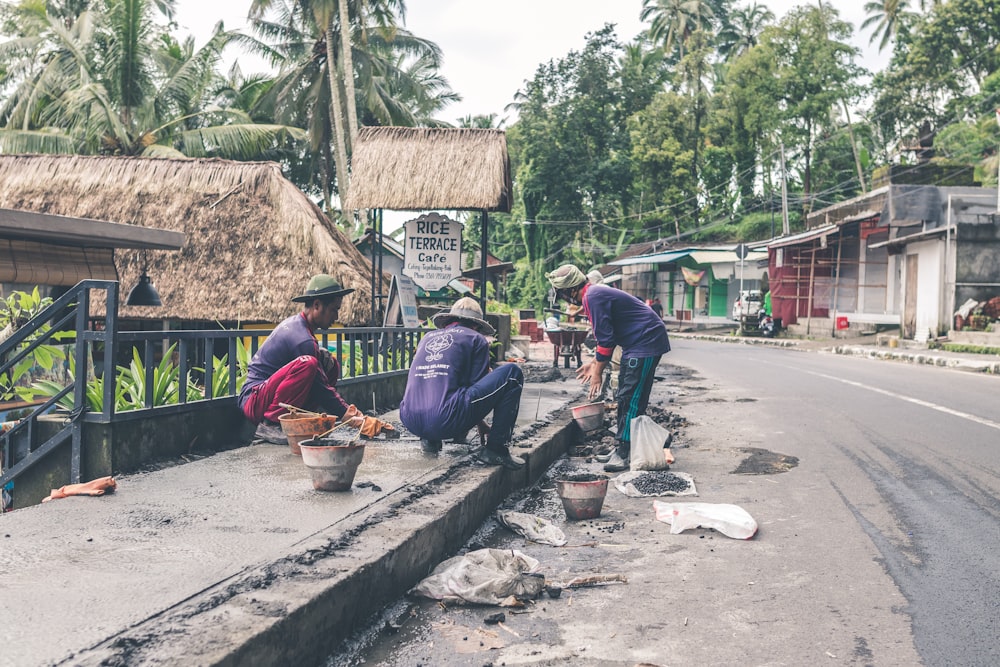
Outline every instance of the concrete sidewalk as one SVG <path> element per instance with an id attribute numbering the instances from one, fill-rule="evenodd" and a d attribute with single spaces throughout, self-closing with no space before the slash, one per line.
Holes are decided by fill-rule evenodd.
<path id="1" fill-rule="evenodd" d="M 317 661 L 384 605 L 397 598 L 457 549 L 508 494 L 533 483 L 579 434 L 566 406 L 581 400 L 582 390 L 574 380 L 532 383 L 530 375 L 551 372 L 544 364 L 531 364 L 522 399 L 514 452 L 528 460 L 525 470 L 514 472 L 473 462 L 474 446 L 446 444 L 440 456 L 423 454 L 416 439 L 369 442 L 351 491 L 339 493 L 314 492 L 308 470 L 287 446 L 256 444 L 152 472 L 119 477 L 117 493 L 102 498 L 70 497 L 6 514 L 1 517 L 0 584 L 5 621 L 0 626 L 0 665 L 92 664 L 309 664 Z"/>

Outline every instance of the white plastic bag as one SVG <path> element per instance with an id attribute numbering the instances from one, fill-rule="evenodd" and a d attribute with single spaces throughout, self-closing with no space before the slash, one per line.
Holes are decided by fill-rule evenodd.
<path id="1" fill-rule="evenodd" d="M 420 582 L 411 592 L 432 599 L 461 603 L 499 605 L 511 596 L 521 599 L 534 599 L 545 589 L 544 575 L 534 573 L 540 562 L 516 550 L 482 549 L 451 558 L 439 564 L 430 575 Z"/>
<path id="2" fill-rule="evenodd" d="M 649 417 L 645 415 L 641 415 L 632 419 L 630 427 L 631 434 L 630 453 L 630 470 L 660 470 L 669 468 L 664 453 L 664 445 L 669 443 L 672 439 L 672 434 Z"/>
<path id="3" fill-rule="evenodd" d="M 699 527 L 712 528 L 729 537 L 737 539 L 749 539 L 755 535 L 758 527 L 756 521 L 741 507 L 729 504 L 695 503 L 670 503 L 653 500 L 656 519 L 671 525 L 671 534 L 677 534 L 687 529 Z"/>
<path id="4" fill-rule="evenodd" d="M 567 541 L 564 532 L 547 519 L 530 514 L 511 511 L 497 511 L 497 517 L 500 522 L 515 532 L 531 541 L 556 546 L 564 546 Z"/>

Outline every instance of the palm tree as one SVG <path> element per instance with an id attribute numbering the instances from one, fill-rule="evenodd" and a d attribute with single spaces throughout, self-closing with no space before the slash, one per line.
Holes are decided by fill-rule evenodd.
<path id="1" fill-rule="evenodd" d="M 321 33 L 324 41 L 325 71 L 333 130 L 330 141 L 336 154 L 334 163 L 338 192 L 345 192 L 349 186 L 350 173 L 348 167 L 352 144 L 358 128 L 355 56 L 355 42 L 365 46 L 372 37 L 368 32 L 375 30 L 390 40 L 397 30 L 396 21 L 397 13 L 401 18 L 405 10 L 404 0 L 252 0 L 250 11 L 251 20 L 261 20 L 268 11 L 275 10 L 287 19 L 293 19 L 297 24 L 290 26 L 293 31 L 310 31 L 306 26 L 323 27 Z"/>
<path id="2" fill-rule="evenodd" d="M 757 44 L 758 38 L 764 27 L 772 22 L 776 16 L 765 6 L 758 5 L 755 1 L 751 6 L 733 10 L 727 21 L 717 37 L 719 53 L 728 60 L 741 55 Z"/>
<path id="3" fill-rule="evenodd" d="M 496 113 L 491 113 L 487 115 L 480 114 L 474 115 L 467 115 L 459 120 L 458 127 L 462 128 L 483 129 L 498 129 L 503 127 L 506 121 L 505 117 L 500 119 Z"/>
<path id="4" fill-rule="evenodd" d="M 881 35 L 879 46 L 879 51 L 883 50 L 892 38 L 899 34 L 900 30 L 905 30 L 911 21 L 916 18 L 916 14 L 908 10 L 908 0 L 874 0 L 865 4 L 864 8 L 869 17 L 861 25 L 862 30 L 874 26 L 869 43 L 873 43 Z M 921 11 L 925 3 L 921 0 Z"/>
<path id="5" fill-rule="evenodd" d="M 309 149 L 292 168 L 292 179 L 303 187 L 321 194 L 328 211 L 333 211 L 332 200 L 334 192 L 345 192 L 347 147 L 344 122 L 338 131 L 336 109 L 344 119 L 344 104 L 334 101 L 335 94 L 344 102 L 346 95 L 335 74 L 331 85 L 330 69 L 337 66 L 329 57 L 326 17 L 315 12 L 300 0 L 268 0 L 268 14 L 258 12 L 251 19 L 251 28 L 257 38 L 243 37 L 240 41 L 248 48 L 268 58 L 279 71 L 274 83 L 260 101 L 282 122 L 306 127 L 309 134 Z M 430 116 L 457 98 L 438 72 L 442 56 L 437 46 L 402 29 L 384 30 L 377 26 L 355 26 L 354 33 L 365 37 L 352 40 L 352 59 L 356 88 L 352 106 L 363 124 L 422 125 L 440 124 Z"/>
<path id="6" fill-rule="evenodd" d="M 304 138 L 304 133 L 296 128 L 253 123 L 243 111 L 216 106 L 213 95 L 218 77 L 215 71 L 222 50 L 234 36 L 219 25 L 206 46 L 195 52 L 192 39 L 180 45 L 154 23 L 153 0 L 108 2 L 104 11 L 87 9 L 73 19 L 64 14 L 51 14 L 42 6 L 24 2 L 20 8 L 25 21 L 22 36 L 0 45 L 0 56 L 11 65 L 2 83 L 10 86 L 11 93 L 0 108 L 0 149 L 9 152 L 74 152 L 86 154 L 164 156 L 215 156 L 242 159 L 258 159 L 289 138 Z M 163 11 L 172 12 L 172 1 L 164 0 L 154 3 Z"/>
<path id="7" fill-rule="evenodd" d="M 670 54 L 673 50 L 678 49 L 680 58 L 684 57 L 686 39 L 697 29 L 709 29 L 715 14 L 712 3 L 708 0 L 643 0 L 643 7 L 640 13 L 640 19 L 644 21 L 650 20 L 649 36 L 654 43 L 662 43 L 665 53 Z"/>

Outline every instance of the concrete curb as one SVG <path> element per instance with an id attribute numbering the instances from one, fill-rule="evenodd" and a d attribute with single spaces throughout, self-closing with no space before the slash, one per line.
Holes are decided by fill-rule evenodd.
<path id="1" fill-rule="evenodd" d="M 930 365 L 969 371 L 995 374 L 1000 373 L 1000 362 L 984 360 L 982 361 L 971 359 L 940 356 L 932 353 L 920 353 L 875 349 L 862 346 L 839 345 L 827 349 L 833 353 L 879 360 L 900 361 L 907 363 Z"/>
<path id="2" fill-rule="evenodd" d="M 548 424 L 518 435 L 513 452 L 527 459 L 526 469 L 516 472 L 474 465 L 466 455 L 433 478 L 400 492 L 298 543 L 295 551 L 278 560 L 249 568 L 98 644 L 66 659 L 62 664 L 85 665 L 146 664 L 251 665 L 311 664 L 336 650 L 337 646 L 387 605 L 401 597 L 443 560 L 452 555 L 511 492 L 533 485 L 580 434 L 567 406 L 551 414 Z M 529 448 L 522 447 L 526 434 L 533 443 Z"/>
<path id="3" fill-rule="evenodd" d="M 793 348 L 798 347 L 801 343 L 799 340 L 756 337 L 730 336 L 726 336 L 707 334 L 696 334 L 676 332 L 669 332 L 671 337 L 727 343 L 750 345 L 758 345 L 789 348 Z"/>
<path id="4" fill-rule="evenodd" d="M 825 346 L 807 348 L 802 341 L 787 339 L 774 339 L 673 332 L 671 336 L 679 338 L 711 341 L 715 342 L 770 346 L 788 348 L 796 348 L 802 351 L 816 351 L 886 361 L 894 361 L 993 374 L 1000 374 L 1000 362 L 985 358 L 981 360 L 973 358 L 947 356 L 930 351 L 920 352 L 882 349 L 869 346 L 832 344 Z M 817 345 L 814 340 L 811 345 Z"/>

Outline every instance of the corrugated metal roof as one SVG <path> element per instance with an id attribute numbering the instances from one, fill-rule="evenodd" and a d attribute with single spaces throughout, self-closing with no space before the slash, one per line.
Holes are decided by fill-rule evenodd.
<path id="1" fill-rule="evenodd" d="M 836 224 L 829 224 L 814 229 L 785 237 L 781 237 L 774 239 L 768 244 L 768 248 L 773 248 L 784 247 L 797 244 L 817 238 L 838 233 L 840 227 Z"/>
<path id="2" fill-rule="evenodd" d="M 630 257 L 623 259 L 611 261 L 608 265 L 619 266 L 626 266 L 640 264 L 658 264 L 671 262 L 690 254 L 691 250 L 683 250 L 679 251 L 673 251 L 648 255 Z"/>
<path id="3" fill-rule="evenodd" d="M 690 253 L 690 255 L 697 264 L 739 263 L 740 259 L 734 251 L 722 250 L 698 250 Z M 755 251 L 751 250 L 748 254 L 744 261 L 748 263 L 760 259 L 766 258 L 767 254 L 766 251 Z"/>

